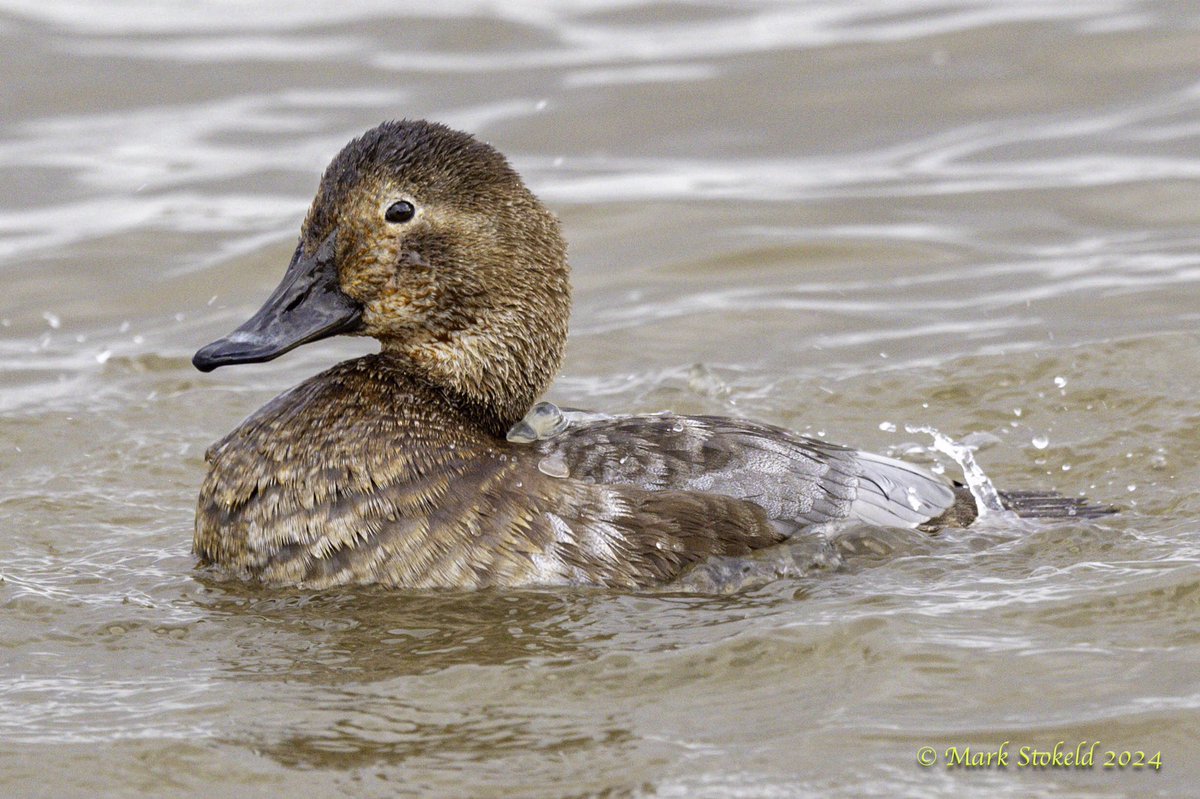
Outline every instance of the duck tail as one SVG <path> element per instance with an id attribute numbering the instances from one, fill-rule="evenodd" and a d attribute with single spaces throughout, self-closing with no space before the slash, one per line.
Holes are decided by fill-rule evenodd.
<path id="1" fill-rule="evenodd" d="M 1082 497 L 1069 497 L 1053 491 L 1000 491 L 999 496 L 1004 508 L 1023 518 L 1057 519 L 1070 518 L 1095 519 L 1114 514 L 1119 511 L 1115 506 L 1095 504 Z"/>
<path id="2" fill-rule="evenodd" d="M 1117 513 L 1118 509 L 1113 506 L 1094 504 L 1082 497 L 1069 497 L 1053 491 L 999 491 L 999 496 L 1002 506 L 1022 518 L 1047 519 L 1096 519 Z M 978 506 L 968 487 L 957 483 L 953 486 L 954 502 L 943 514 L 922 524 L 917 527 L 931 533 L 946 527 L 965 527 L 973 523 L 978 517 Z"/>

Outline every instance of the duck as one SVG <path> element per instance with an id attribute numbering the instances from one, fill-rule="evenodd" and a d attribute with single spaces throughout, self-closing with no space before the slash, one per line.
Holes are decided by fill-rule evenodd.
<path id="1" fill-rule="evenodd" d="M 350 141 L 326 167 L 281 282 L 258 311 L 239 327 L 194 353 L 198 370 L 268 361 L 307 343 L 338 335 L 374 337 L 380 351 L 341 362 L 274 398 L 207 450 L 192 545 L 200 564 L 237 580 L 313 589 L 363 584 L 410 590 L 593 586 L 633 591 L 670 584 L 707 559 L 746 556 L 843 522 L 931 531 L 971 524 L 980 513 L 970 490 L 917 465 L 796 434 L 781 427 L 743 419 L 672 414 L 610 415 L 564 411 L 538 402 L 559 372 L 567 336 L 572 297 L 566 246 L 559 223 L 497 149 L 467 133 L 425 120 L 386 121 Z M 1021 515 L 1092 516 L 1111 510 L 1048 492 L 1001 492 L 1003 505 Z"/>

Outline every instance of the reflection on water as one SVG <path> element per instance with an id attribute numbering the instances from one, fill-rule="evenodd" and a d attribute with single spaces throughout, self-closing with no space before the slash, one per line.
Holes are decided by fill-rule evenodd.
<path id="1" fill-rule="evenodd" d="M 1200 580 L 1197 313 L 1200 276 L 1200 91 L 1195 72 L 1200 20 L 1192 3 L 758 2 L 446 2 L 421 10 L 395 4 L 0 2 L 0 272 L 0 526 L 0 722 L 2 793 L 29 796 L 284 794 L 534 796 L 1177 796 L 1196 781 Z M 369 343 L 324 343 L 250 370 L 201 376 L 188 363 L 194 349 L 248 315 L 278 280 L 322 167 L 352 134 L 394 116 L 429 117 L 476 132 L 505 152 L 562 219 L 572 247 L 577 304 L 567 365 L 550 398 L 566 407 L 743 415 L 957 472 L 906 427 L 930 426 L 979 447 L 974 456 L 999 488 L 1080 491 L 1123 510 L 1112 520 L 1015 528 L 1000 520 L 941 535 L 845 528 L 748 561 L 707 563 L 672 590 L 631 596 L 599 591 L 456 594 L 266 592 L 197 572 L 188 547 L 204 448 L 272 395 Z M 1053 745 L 1058 739 L 1164 752 L 1162 771 L 968 772 L 916 766 L 918 747 Z"/>

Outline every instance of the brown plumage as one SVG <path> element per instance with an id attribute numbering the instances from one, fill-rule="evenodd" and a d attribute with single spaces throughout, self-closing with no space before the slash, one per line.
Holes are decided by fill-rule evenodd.
<path id="1" fill-rule="evenodd" d="M 503 435 L 550 385 L 561 360 L 570 305 L 567 261 L 558 224 L 496 150 L 462 133 L 423 120 L 385 123 L 348 144 L 327 168 L 283 282 L 259 312 L 237 330 L 196 353 L 197 368 L 266 360 L 306 342 L 340 333 L 374 336 L 382 352 L 342 363 L 275 398 L 211 448 L 197 512 L 194 547 L 201 560 L 263 583 L 314 587 L 370 583 L 421 588 L 588 584 L 633 588 L 673 580 L 689 565 L 713 555 L 744 555 L 817 525 L 846 518 L 911 527 L 971 521 L 973 506 L 943 480 L 908 464 L 804 438 L 781 429 L 740 420 L 666 415 L 573 420 L 567 430 L 534 444 L 510 444 Z M 1044 495 L 1025 496 L 1043 511 L 1054 504 Z"/>
<path id="2" fill-rule="evenodd" d="M 195 549 L 202 558 L 270 583 L 321 586 L 346 583 L 381 583 L 394 586 L 467 588 L 565 583 L 595 583 L 630 588 L 670 579 L 686 565 L 706 556 L 743 554 L 782 540 L 758 506 L 723 496 L 677 491 L 649 491 L 628 485 L 604 486 L 550 476 L 539 470 L 540 454 L 534 448 L 511 444 L 489 433 L 476 412 L 456 405 L 441 389 L 412 374 L 411 365 L 387 352 L 344 362 L 276 398 L 211 449 L 196 522 Z"/>

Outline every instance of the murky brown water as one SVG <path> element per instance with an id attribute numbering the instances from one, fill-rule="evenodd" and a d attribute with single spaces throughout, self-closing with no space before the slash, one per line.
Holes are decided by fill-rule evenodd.
<path id="1" fill-rule="evenodd" d="M 1194 795 L 1200 774 L 1200 335 L 1200 9 L 1195 2 L 670 2 L 342 3 L 324 12 L 294 3 L 0 2 L 0 475 L 0 795 L 429 796 L 889 797 Z M 905 425 L 928 425 L 984 445 L 976 457 L 999 486 L 1080 491 L 1125 510 L 1104 523 L 977 529 L 941 536 L 881 535 L 842 565 L 726 597 L 577 592 L 450 594 L 266 592 L 200 580 L 188 551 L 203 448 L 274 394 L 367 343 L 312 345 L 268 366 L 197 374 L 190 353 L 252 311 L 280 275 L 321 168 L 348 138 L 384 117 L 431 117 L 476 132 L 511 155 L 534 189 L 562 216 L 573 247 L 577 304 L 568 362 L 552 399 L 615 411 L 675 410 L 746 415 L 871 449 L 929 459 Z M 1093 769 L 1018 768 L 1019 746 L 1048 747 L 1100 740 Z M 1008 770 L 947 770 L 940 758 L 950 745 L 991 751 L 1010 740 Z M 1107 749 L 1161 752 L 1162 769 L 1103 769 Z M 916 763 L 922 745 L 939 753 L 932 769 Z"/>

